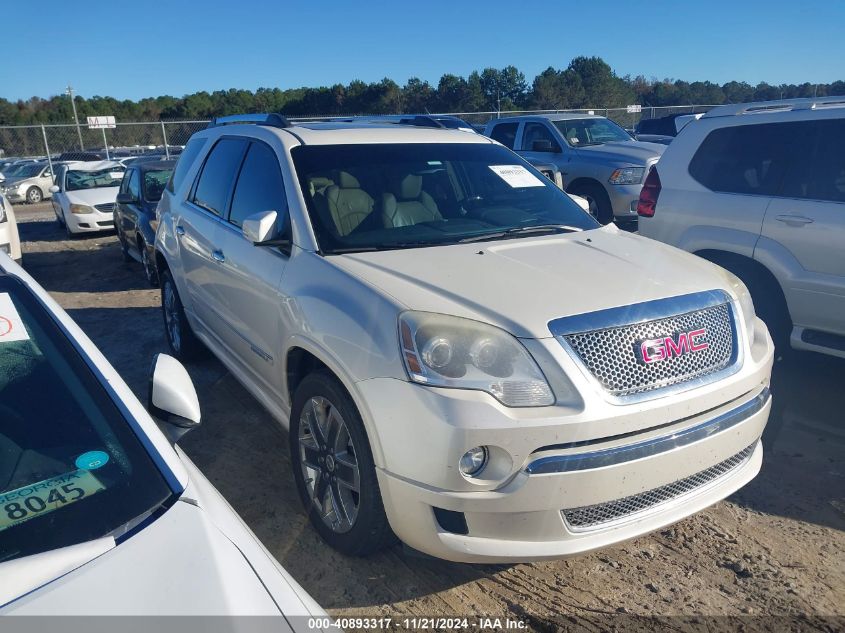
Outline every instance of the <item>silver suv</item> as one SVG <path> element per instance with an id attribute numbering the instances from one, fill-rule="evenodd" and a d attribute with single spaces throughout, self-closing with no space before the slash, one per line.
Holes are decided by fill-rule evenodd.
<path id="1" fill-rule="evenodd" d="M 658 167 L 648 176 L 640 205 L 640 233 L 700 255 L 727 268 L 743 279 L 750 289 L 760 315 L 784 350 L 790 346 L 845 357 L 845 146 L 845 97 L 728 105 L 713 109 L 693 125 L 686 126 L 667 150 Z"/>
<path id="2" fill-rule="evenodd" d="M 760 438 L 770 410 L 769 381 L 774 347 L 741 282 L 726 270 L 684 252 L 596 222 L 552 182 L 511 151 L 481 135 L 458 131 L 356 121 L 288 124 L 281 116 L 223 118 L 190 139 L 159 204 L 160 221 L 155 241 L 167 338 L 174 353 L 184 358 L 207 346 L 288 431 L 294 480 L 314 527 L 329 544 L 348 554 L 367 554 L 391 542 L 393 534 L 412 547 L 441 558 L 466 562 L 531 560 L 570 556 L 626 540 L 677 521 L 729 495 L 757 475 L 762 459 Z"/>
<path id="3" fill-rule="evenodd" d="M 665 150 L 665 145 L 638 141 L 614 122 L 604 117 L 593 115 L 563 113 L 559 114 L 509 117 L 490 121 L 485 130 L 485 134 L 521 155 L 532 164 L 554 163 L 562 173 L 567 192 L 583 197 L 589 201 L 591 213 L 604 225 L 612 221 L 625 226 L 635 225 L 637 220 L 636 206 L 642 184 L 646 175 Z"/>

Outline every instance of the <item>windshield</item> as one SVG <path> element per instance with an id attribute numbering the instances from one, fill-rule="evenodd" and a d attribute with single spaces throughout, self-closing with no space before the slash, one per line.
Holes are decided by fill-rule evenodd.
<path id="1" fill-rule="evenodd" d="M 120 185 L 125 168 L 120 165 L 116 165 L 101 170 L 93 171 L 71 170 L 66 173 L 66 190 L 70 191 L 108 187 L 117 187 Z"/>
<path id="2" fill-rule="evenodd" d="M 26 165 L 22 165 L 11 165 L 2 171 L 3 175 L 7 178 L 12 177 L 16 177 L 18 174 Z"/>
<path id="3" fill-rule="evenodd" d="M 571 147 L 598 145 L 610 142 L 631 141 L 632 137 L 622 128 L 608 119 L 602 118 L 593 119 L 573 119 L 552 121 Z"/>
<path id="4" fill-rule="evenodd" d="M 0 464 L 0 562 L 112 535 L 119 538 L 124 530 L 171 498 L 171 490 L 121 413 L 82 358 L 30 292 L 21 283 L 9 277 L 0 277 Z"/>
<path id="5" fill-rule="evenodd" d="M 44 164 L 28 164 L 19 166 L 14 173 L 15 178 L 30 178 L 39 175 L 44 168 Z M 7 171 L 7 175 L 9 175 Z"/>
<path id="6" fill-rule="evenodd" d="M 493 239 L 519 237 L 523 228 L 565 224 L 565 230 L 595 229 L 597 223 L 549 180 L 513 153 L 499 145 L 467 143 L 463 144 L 377 144 L 295 147 L 291 153 L 321 251 L 328 254 L 356 250 L 375 250 L 449 244 L 489 237 Z M 503 231 L 512 229 L 514 233 L 504 236 Z"/>
<path id="7" fill-rule="evenodd" d="M 143 196 L 146 201 L 152 202 L 156 202 L 160 200 L 163 192 L 172 172 L 172 169 L 164 170 L 152 170 L 144 172 Z"/>

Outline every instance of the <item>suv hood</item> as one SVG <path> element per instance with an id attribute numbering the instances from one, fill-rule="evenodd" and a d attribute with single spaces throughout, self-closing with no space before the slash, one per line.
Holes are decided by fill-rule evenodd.
<path id="1" fill-rule="evenodd" d="M 30 181 L 34 181 L 38 179 L 37 177 L 26 177 L 24 178 L 10 178 L 3 181 L 3 185 L 7 187 L 14 187 L 19 186 Z"/>
<path id="2" fill-rule="evenodd" d="M 570 234 L 404 250 L 349 254 L 329 257 L 341 268 L 387 293 L 409 309 L 454 315 L 490 323 L 522 338 L 544 338 L 552 336 L 547 323 L 556 318 L 713 289 L 730 290 L 730 285 L 720 268 L 700 258 L 655 241 L 607 226 L 600 229 Z"/>
<path id="3" fill-rule="evenodd" d="M 659 158 L 665 150 L 667 146 L 656 143 L 650 143 L 632 140 L 623 142 L 611 142 L 600 145 L 584 146 L 578 147 L 578 151 L 598 160 L 610 162 L 614 161 L 639 165 L 644 165 L 651 160 Z"/>

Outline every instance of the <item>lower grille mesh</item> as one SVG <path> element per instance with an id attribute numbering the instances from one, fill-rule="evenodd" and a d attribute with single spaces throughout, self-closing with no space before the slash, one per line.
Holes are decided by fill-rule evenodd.
<path id="1" fill-rule="evenodd" d="M 756 442 L 750 446 L 731 457 L 698 473 L 677 481 L 639 494 L 600 504 L 562 510 L 564 518 L 570 527 L 577 530 L 598 528 L 607 523 L 613 522 L 652 508 L 665 502 L 694 491 L 726 474 L 739 466 L 749 458 L 756 446 Z"/>

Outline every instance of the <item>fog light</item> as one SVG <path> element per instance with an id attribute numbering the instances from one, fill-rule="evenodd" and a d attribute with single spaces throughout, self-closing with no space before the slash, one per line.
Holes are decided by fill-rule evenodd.
<path id="1" fill-rule="evenodd" d="M 462 456 L 459 463 L 460 472 L 467 477 L 472 477 L 478 474 L 484 467 L 488 460 L 488 451 L 486 447 L 480 446 L 471 449 Z"/>

